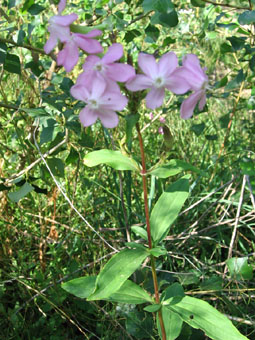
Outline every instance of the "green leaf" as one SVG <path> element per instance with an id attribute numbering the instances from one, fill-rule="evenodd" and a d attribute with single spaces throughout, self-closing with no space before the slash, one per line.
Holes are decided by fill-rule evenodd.
<path id="1" fill-rule="evenodd" d="M 79 157 L 79 153 L 72 147 L 71 148 L 69 154 L 66 159 L 65 161 L 66 165 L 73 164 L 74 164 L 78 161 Z"/>
<path id="2" fill-rule="evenodd" d="M 156 257 L 163 256 L 161 255 L 165 255 L 167 254 L 167 250 L 165 248 L 161 247 L 156 247 L 151 249 L 150 248 L 149 253 Z"/>
<path id="3" fill-rule="evenodd" d="M 158 11 L 162 13 L 166 13 L 170 11 L 174 8 L 174 4 L 169 0 L 144 0 L 142 4 L 142 6 L 145 12 L 152 11 L 150 10 Z"/>
<path id="4" fill-rule="evenodd" d="M 220 290 L 222 289 L 223 279 L 221 277 L 217 276 L 213 276 L 203 281 L 200 285 L 201 290 Z"/>
<path id="5" fill-rule="evenodd" d="M 82 277 L 71 280 L 62 284 L 61 287 L 68 292 L 78 297 L 83 299 L 86 298 L 93 293 L 94 290 L 96 285 L 96 276 L 85 276 L 87 277 Z"/>
<path id="6" fill-rule="evenodd" d="M 165 306 L 163 302 L 163 305 L 170 310 L 176 313 L 181 317 L 183 321 L 187 323 L 194 328 L 203 330 L 208 337 L 214 340 L 249 340 L 239 332 L 234 326 L 229 319 L 214 308 L 206 302 L 196 298 L 185 296 L 179 302 L 172 305 L 171 302 Z"/>
<path id="7" fill-rule="evenodd" d="M 179 315 L 170 310 L 164 306 L 162 306 L 161 311 L 165 328 L 166 334 L 166 340 L 174 340 L 180 335 L 182 328 L 183 321 L 182 320 L 179 316 Z M 158 315 L 157 313 L 157 325 L 159 333 L 162 339 L 161 328 L 159 322 Z"/>
<path id="8" fill-rule="evenodd" d="M 58 158 L 48 158 L 47 162 L 54 176 L 64 177 L 64 164 L 62 160 Z"/>
<path id="9" fill-rule="evenodd" d="M 184 297 L 185 295 L 183 287 L 178 283 L 176 282 L 164 290 L 162 294 L 162 299 L 165 303 L 166 302 L 170 299 L 174 297 Z"/>
<path id="10" fill-rule="evenodd" d="M 7 45 L 4 43 L 0 43 L 0 64 L 3 64 L 6 58 L 7 50 Z"/>
<path id="11" fill-rule="evenodd" d="M 153 313 L 158 311 L 159 309 L 160 311 L 161 305 L 162 304 L 151 304 L 153 305 L 146 306 L 144 309 L 145 311 Z"/>
<path id="12" fill-rule="evenodd" d="M 255 23 L 255 12 L 254 10 L 252 11 L 245 11 L 239 15 L 238 20 L 238 21 L 241 25 L 245 25 Z"/>
<path id="13" fill-rule="evenodd" d="M 200 136 L 203 132 L 206 126 L 205 127 L 205 123 L 201 123 L 199 124 L 193 124 L 190 129 L 192 131 L 197 135 L 195 136 Z"/>
<path id="14" fill-rule="evenodd" d="M 191 4 L 195 7 L 205 7 L 205 2 L 204 2 L 201 0 L 191 0 Z"/>
<path id="15" fill-rule="evenodd" d="M 147 42 L 156 42 L 160 34 L 160 32 L 158 28 L 152 25 L 148 25 L 145 30 L 146 36 L 147 36 L 146 39 Z"/>
<path id="16" fill-rule="evenodd" d="M 21 67 L 19 57 L 16 55 L 7 53 L 6 56 L 4 63 L 4 70 L 9 71 L 7 72 L 18 74 L 20 75 L 21 73 Z"/>
<path id="17" fill-rule="evenodd" d="M 33 5 L 29 7 L 28 12 L 32 15 L 36 15 L 42 12 L 42 11 L 46 8 L 37 4 L 33 4 Z"/>
<path id="18" fill-rule="evenodd" d="M 137 164 L 134 160 L 123 155 L 120 151 L 116 151 L 112 150 L 103 149 L 101 150 L 92 152 L 87 154 L 84 159 L 84 164 L 89 167 L 93 167 L 99 164 L 106 164 L 117 170 L 139 170 Z"/>
<path id="19" fill-rule="evenodd" d="M 53 119 L 50 118 L 50 119 L 45 120 L 43 127 L 42 125 L 42 130 L 40 136 L 40 145 L 54 140 L 58 132 L 58 127 L 57 122 Z"/>
<path id="20" fill-rule="evenodd" d="M 34 190 L 34 187 L 30 184 L 27 182 L 25 182 L 19 190 L 14 192 L 9 192 L 8 195 L 9 199 L 16 203 L 20 201 L 19 200 L 26 196 L 27 194 Z"/>
<path id="21" fill-rule="evenodd" d="M 145 240 L 149 240 L 148 239 L 147 231 L 143 228 L 138 226 L 131 226 L 131 230 L 136 234 L 138 235 Z"/>
<path id="22" fill-rule="evenodd" d="M 253 270 L 252 266 L 248 264 L 248 257 L 244 257 L 240 258 L 232 258 L 226 261 L 231 277 L 238 280 L 242 279 L 245 280 L 251 280 L 253 276 Z"/>
<path id="23" fill-rule="evenodd" d="M 238 87 L 239 87 L 240 83 L 244 81 L 246 76 L 243 72 L 243 69 L 240 69 L 238 73 L 235 78 L 228 83 L 225 88 L 226 91 L 232 90 Z"/>
<path id="24" fill-rule="evenodd" d="M 149 248 L 145 248 L 143 244 L 135 243 L 137 242 L 125 242 L 125 246 L 128 247 L 135 249 L 139 248 L 147 251 L 148 249 Z"/>
<path id="25" fill-rule="evenodd" d="M 48 113 L 42 108 L 23 108 L 21 109 L 21 108 L 19 109 L 27 113 L 28 113 L 29 116 L 37 118 L 40 117 L 50 117 L 49 113 Z"/>
<path id="26" fill-rule="evenodd" d="M 179 21 L 178 20 L 178 16 L 176 11 L 174 10 L 173 10 L 169 13 L 164 13 L 160 14 L 159 19 L 161 25 L 167 27 L 173 27 L 177 26 Z"/>
<path id="27" fill-rule="evenodd" d="M 231 36 L 233 37 L 228 37 L 227 40 L 229 40 L 231 44 L 234 51 L 237 51 L 243 48 L 245 43 L 245 39 L 247 38 L 241 37 Z"/>
<path id="28" fill-rule="evenodd" d="M 251 159 L 245 159 L 244 161 L 240 162 L 240 166 L 242 174 L 248 175 L 250 176 L 254 176 L 255 174 L 255 162 Z"/>
<path id="29" fill-rule="evenodd" d="M 118 291 L 113 294 L 108 298 L 106 300 L 114 302 L 117 302 L 131 304 L 140 304 L 148 302 L 153 303 L 153 300 L 151 296 L 143 289 L 140 286 L 129 280 L 127 280 L 120 288 Z"/>
<path id="30" fill-rule="evenodd" d="M 189 171 L 189 170 L 193 171 L 197 173 L 200 173 L 200 171 L 195 167 L 181 160 L 178 160 L 172 159 L 168 164 L 162 165 L 152 170 L 148 170 L 148 173 L 149 175 L 153 175 L 160 178 L 165 178 L 176 175 L 177 174 L 183 171 Z"/>
<path id="31" fill-rule="evenodd" d="M 164 238 L 168 232 L 170 227 L 177 217 L 181 209 L 189 194 L 189 176 L 184 176 L 176 182 L 169 186 L 163 194 L 159 198 L 154 207 L 151 213 L 150 219 L 151 227 L 151 234 L 155 244 L 159 242 Z"/>
<path id="32" fill-rule="evenodd" d="M 107 298 L 118 291 L 122 285 L 134 271 L 138 268 L 148 255 L 147 251 L 143 249 L 126 249 L 121 251 L 115 255 L 109 260 L 101 271 L 97 278 L 96 284 L 96 288 L 94 293 L 88 297 L 88 300 L 98 300 Z"/>

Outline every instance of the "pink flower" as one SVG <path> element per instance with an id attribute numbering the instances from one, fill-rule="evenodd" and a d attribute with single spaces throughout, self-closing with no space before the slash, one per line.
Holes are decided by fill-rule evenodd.
<path id="1" fill-rule="evenodd" d="M 178 61 L 177 57 L 174 52 L 169 52 L 161 57 L 158 63 L 156 61 L 153 55 L 146 54 L 141 52 L 138 57 L 138 64 L 144 74 L 139 74 L 133 79 L 126 84 L 127 89 L 131 91 L 137 91 L 146 89 L 151 88 L 150 92 L 146 95 L 146 104 L 148 108 L 154 109 L 161 106 L 163 103 L 165 92 L 165 87 L 171 91 L 176 94 L 182 94 L 186 92 L 190 89 L 190 86 L 185 79 L 180 76 L 175 74 L 178 66 Z"/>
<path id="2" fill-rule="evenodd" d="M 59 39 L 62 43 L 70 39 L 70 27 L 69 29 L 70 24 L 78 18 L 78 16 L 74 13 L 72 13 L 72 14 L 64 16 L 58 15 L 54 16 L 49 19 L 49 24 L 48 31 L 50 32 L 50 36 L 48 40 L 44 46 L 44 50 L 46 54 L 49 54 L 54 48 L 57 44 Z"/>
<path id="3" fill-rule="evenodd" d="M 120 59 L 123 55 L 123 48 L 121 44 L 115 43 L 108 48 L 108 50 L 105 55 L 101 58 L 97 56 L 92 55 L 87 57 L 83 67 L 84 73 L 80 74 L 77 80 L 77 84 L 82 84 L 86 86 L 96 77 L 103 79 L 108 82 L 117 82 L 125 82 L 134 77 L 135 75 L 135 71 L 133 67 L 127 64 L 119 63 L 114 62 Z"/>
<path id="4" fill-rule="evenodd" d="M 165 118 L 161 116 L 159 119 L 160 122 L 164 124 L 166 122 Z"/>
<path id="5" fill-rule="evenodd" d="M 162 126 L 160 126 L 158 130 L 158 133 L 164 135 L 164 131 Z"/>
<path id="6" fill-rule="evenodd" d="M 59 4 L 58 5 L 58 14 L 61 14 L 65 8 L 66 6 L 66 0 L 60 0 Z"/>
<path id="7" fill-rule="evenodd" d="M 206 101 L 206 89 L 208 82 L 208 78 L 205 73 L 204 69 L 201 68 L 199 60 L 197 56 L 193 54 L 187 54 L 183 59 L 183 65 L 178 71 L 179 75 L 186 79 L 190 86 L 191 90 L 195 91 L 188 98 L 184 100 L 181 106 L 180 113 L 181 111 L 181 118 L 186 119 L 190 118 L 193 114 L 193 112 L 198 102 L 198 109 L 201 110 L 204 108 Z"/>
<path id="8" fill-rule="evenodd" d="M 82 85 L 76 85 L 71 88 L 71 93 L 73 97 L 80 100 L 85 102 L 87 104 L 85 108 L 81 110 L 79 117 L 81 122 L 85 126 L 89 126 L 95 123 L 98 118 L 100 119 L 103 125 L 107 128 L 112 128 L 117 126 L 118 122 L 118 116 L 115 111 L 120 111 L 124 109 L 128 102 L 127 98 L 118 91 L 116 92 L 114 87 L 96 77 L 90 87 L 90 89 Z"/>
<path id="9" fill-rule="evenodd" d="M 86 34 L 72 33 L 69 37 L 65 42 L 65 46 L 59 53 L 57 59 L 57 65 L 63 65 L 67 72 L 71 71 L 77 63 L 79 58 L 79 47 L 83 50 L 88 53 L 102 53 L 103 49 L 100 43 L 96 40 L 91 38 L 97 37 L 103 33 L 99 30 L 93 30 Z"/>
<path id="10" fill-rule="evenodd" d="M 153 120 L 154 116 L 152 112 L 150 112 L 149 116 L 150 120 Z"/>

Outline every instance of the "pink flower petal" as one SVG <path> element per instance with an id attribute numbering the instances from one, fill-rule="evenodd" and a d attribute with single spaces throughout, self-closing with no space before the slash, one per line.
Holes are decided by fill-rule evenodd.
<path id="1" fill-rule="evenodd" d="M 177 68 L 178 64 L 178 59 L 175 53 L 174 52 L 170 52 L 168 53 L 163 55 L 160 59 L 158 65 L 159 70 L 159 74 L 165 76 L 163 77 L 167 77 Z"/>
<path id="2" fill-rule="evenodd" d="M 145 75 L 138 74 L 136 77 L 125 84 L 126 88 L 131 91 L 136 91 L 143 90 L 149 88 L 151 88 L 153 85 L 153 80 L 149 77 Z"/>
<path id="3" fill-rule="evenodd" d="M 70 92 L 73 97 L 79 100 L 86 102 L 88 101 L 89 93 L 85 86 L 79 85 L 75 85 L 71 87 Z"/>
<path id="4" fill-rule="evenodd" d="M 48 40 L 44 46 L 44 50 L 46 54 L 48 54 L 53 50 L 56 45 L 57 45 L 58 41 L 57 37 L 51 34 Z"/>
<path id="5" fill-rule="evenodd" d="M 84 107 L 86 108 L 82 109 L 79 115 L 79 118 L 82 124 L 82 125 L 86 127 L 91 125 L 95 123 L 98 117 L 98 113 L 93 110 L 88 109 L 90 108 Z"/>
<path id="6" fill-rule="evenodd" d="M 72 13 L 72 14 L 64 16 L 58 15 L 54 16 L 49 19 L 49 23 L 55 24 L 61 26 L 68 26 L 76 20 L 78 19 L 78 15 L 74 13 Z"/>
<path id="7" fill-rule="evenodd" d="M 82 67 L 85 72 L 93 70 L 93 66 L 94 67 L 96 63 L 100 62 L 101 59 L 97 56 L 91 55 L 89 57 L 88 55 L 85 61 L 85 62 Z"/>
<path id="8" fill-rule="evenodd" d="M 164 99 L 165 89 L 163 88 L 152 88 L 150 92 L 147 94 L 146 99 L 146 106 L 151 109 L 154 109 L 161 106 L 163 103 Z"/>
<path id="9" fill-rule="evenodd" d="M 96 40 L 88 38 L 85 37 L 85 35 L 77 33 L 73 33 L 73 38 L 78 47 L 79 47 L 83 50 L 88 53 L 99 53 L 103 52 L 103 49 L 100 43 Z"/>
<path id="10" fill-rule="evenodd" d="M 121 82 L 125 82 L 135 77 L 135 71 L 133 67 L 127 64 L 118 63 L 114 63 L 110 65 L 109 64 L 106 74 L 106 76 L 115 81 Z"/>
<path id="11" fill-rule="evenodd" d="M 102 31 L 97 29 L 93 29 L 95 30 L 92 30 L 89 32 L 85 34 L 84 34 L 86 38 L 92 38 L 102 35 Z"/>
<path id="12" fill-rule="evenodd" d="M 98 117 L 101 121 L 104 127 L 109 128 L 113 128 L 117 126 L 119 121 L 118 116 L 115 111 L 109 110 L 105 110 L 102 112 L 98 112 Z"/>
<path id="13" fill-rule="evenodd" d="M 199 106 L 198 107 L 200 111 L 203 110 L 204 107 L 206 103 L 206 95 L 204 91 L 204 95 L 203 93 L 202 97 L 199 102 Z"/>
<path id="14" fill-rule="evenodd" d="M 59 65 L 63 65 L 67 72 L 70 72 L 74 67 L 77 63 L 79 58 L 79 53 L 78 48 L 74 43 L 73 41 L 68 41 L 65 46 L 59 53 L 57 59 L 57 64 Z"/>
<path id="15" fill-rule="evenodd" d="M 173 72 L 166 81 L 165 85 L 167 89 L 168 89 L 174 93 L 177 94 L 183 94 L 190 90 L 190 85 L 188 81 L 184 78 L 178 74 L 177 70 Z"/>
<path id="16" fill-rule="evenodd" d="M 155 59 L 153 55 L 146 54 L 144 53 L 140 53 L 138 57 L 138 62 L 139 66 L 145 75 L 146 75 L 153 79 L 158 76 L 158 66 Z"/>
<path id="17" fill-rule="evenodd" d="M 119 111 L 123 110 L 126 105 L 127 105 L 128 101 L 126 97 L 120 93 L 114 92 L 105 92 L 105 94 L 103 95 L 101 103 L 102 103 L 102 108 L 108 110 L 114 110 Z"/>
<path id="18" fill-rule="evenodd" d="M 203 94 L 203 92 L 201 91 L 197 91 L 192 94 L 186 99 L 182 102 L 180 110 L 181 118 L 184 119 L 189 119 L 193 114 L 194 108 L 195 110 L 196 105 L 201 98 L 201 97 Z"/>
<path id="19" fill-rule="evenodd" d="M 196 91 L 200 90 L 204 83 L 208 81 L 208 78 L 203 69 L 201 68 L 199 60 L 197 56 L 193 54 L 189 54 L 183 58 L 183 67 L 185 71 L 185 69 L 190 72 L 188 73 L 187 71 L 186 75 L 186 79 L 190 84 L 192 89 Z"/>
<path id="20" fill-rule="evenodd" d="M 184 67 L 192 71 L 194 70 L 197 73 L 201 73 L 202 68 L 201 70 L 200 62 L 198 58 L 195 54 L 187 54 L 183 59 L 182 64 Z"/>
<path id="21" fill-rule="evenodd" d="M 123 54 L 123 49 L 122 45 L 118 43 L 113 43 L 108 49 L 108 50 L 102 59 L 102 62 L 106 64 L 112 63 L 121 58 Z"/>
<path id="22" fill-rule="evenodd" d="M 61 14 L 65 8 L 66 6 L 66 0 L 60 0 L 59 4 L 58 5 L 58 14 Z"/>
<path id="23" fill-rule="evenodd" d="M 97 77 L 95 77 L 92 84 L 91 94 L 91 98 L 96 99 L 100 99 L 100 98 L 103 94 L 106 88 L 106 82 L 104 80 Z"/>
<path id="24" fill-rule="evenodd" d="M 61 42 L 65 42 L 69 40 L 71 36 L 70 34 L 70 30 L 69 26 L 62 26 L 58 25 L 53 24 L 49 25 L 48 30 L 49 31 L 51 36 L 55 37 L 61 41 Z"/>

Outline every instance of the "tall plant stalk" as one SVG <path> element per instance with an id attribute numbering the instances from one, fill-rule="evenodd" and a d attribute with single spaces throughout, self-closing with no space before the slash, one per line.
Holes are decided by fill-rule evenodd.
<path id="1" fill-rule="evenodd" d="M 140 129 L 139 123 L 137 123 L 136 128 L 138 135 L 140 149 L 142 166 L 142 172 L 141 170 L 143 184 L 144 202 L 144 206 L 146 222 L 147 233 L 148 239 L 148 243 L 149 249 L 152 249 L 152 244 L 151 233 L 149 216 L 148 197 L 147 185 L 146 168 L 145 156 L 143 144 L 143 141 Z M 160 304 L 160 302 L 158 284 L 157 276 L 156 272 L 155 259 L 153 255 L 150 256 L 151 260 L 151 266 L 153 281 L 154 286 L 155 298 L 157 304 Z M 166 334 L 162 314 L 160 309 L 158 312 L 159 321 L 161 329 L 162 336 L 162 340 L 166 340 Z"/>

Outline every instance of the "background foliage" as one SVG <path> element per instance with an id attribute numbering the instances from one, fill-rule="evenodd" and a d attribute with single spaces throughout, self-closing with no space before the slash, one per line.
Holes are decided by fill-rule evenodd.
<path id="1" fill-rule="evenodd" d="M 136 157 L 138 148 L 137 137 L 133 129 L 135 94 L 118 128 L 110 131 L 97 124 L 85 129 L 81 127 L 77 114 L 82 105 L 69 95 L 69 90 L 81 70 L 81 62 L 70 75 L 55 64 L 54 55 L 45 56 L 43 47 L 48 36 L 46 20 L 57 11 L 54 1 L 4 0 L 1 7 L 0 56 L 0 227 L 1 247 L 0 322 L 3 339 L 157 339 L 154 317 L 146 315 L 142 307 L 126 304 L 86 301 L 71 296 L 61 288 L 60 283 L 82 275 L 96 275 L 112 253 L 78 215 L 63 196 L 40 156 L 34 141 L 33 134 L 51 172 L 76 208 L 99 233 L 116 248 L 121 248 L 127 240 L 126 227 L 144 225 L 140 180 L 128 171 L 120 173 L 105 166 L 90 168 L 85 165 L 84 158 L 88 151 L 117 148 Z M 254 80 L 255 62 L 254 33 L 255 14 L 253 1 L 219 1 L 217 6 L 213 1 L 192 0 L 188 1 L 147 0 L 141 1 L 98 1 L 82 0 L 69 3 L 66 11 L 78 13 L 80 22 L 92 26 L 104 23 L 106 28 L 102 39 L 104 48 L 114 42 L 122 43 L 126 52 L 124 59 L 136 66 L 138 53 L 142 51 L 159 56 L 173 50 L 180 58 L 187 53 L 196 53 L 209 76 L 211 88 L 206 107 L 202 113 L 196 112 L 192 119 L 183 122 L 178 115 L 182 98 L 169 95 L 163 108 L 153 113 L 166 118 L 165 135 L 158 134 L 159 120 L 150 120 L 148 110 L 142 106 L 140 119 L 145 142 L 148 168 L 163 160 L 179 159 L 193 165 L 198 171 L 192 172 L 190 196 L 166 240 L 167 253 L 157 266 L 161 287 L 174 282 L 180 282 L 190 296 L 203 298 L 229 317 L 243 334 L 254 340 L 254 241 L 255 207 L 254 118 L 255 96 Z M 151 208 L 164 189 L 181 175 L 177 173 L 169 179 L 151 176 L 149 201 Z M 150 291 L 153 283 L 145 264 L 142 270 L 136 272 L 136 281 Z M 203 333 L 185 326 L 178 340 L 206 339 Z"/>

